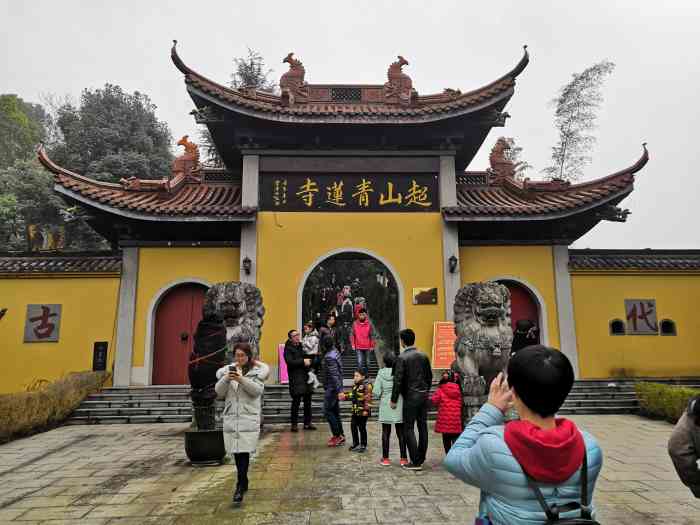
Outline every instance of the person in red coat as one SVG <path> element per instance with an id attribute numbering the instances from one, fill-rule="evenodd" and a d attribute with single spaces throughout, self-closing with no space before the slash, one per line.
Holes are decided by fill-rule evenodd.
<path id="1" fill-rule="evenodd" d="M 438 409 L 437 420 L 435 426 L 435 432 L 442 434 L 444 450 L 447 454 L 451 447 L 460 435 L 462 431 L 462 393 L 459 381 L 459 375 L 450 370 L 443 373 L 439 386 L 431 398 L 432 404 Z"/>
<path id="2" fill-rule="evenodd" d="M 368 376 L 369 357 L 369 353 L 373 351 L 375 347 L 376 341 L 374 329 L 368 318 L 365 308 L 360 308 L 357 313 L 357 317 L 352 326 L 350 341 L 352 349 L 356 352 L 358 369 L 365 371 L 365 376 Z"/>

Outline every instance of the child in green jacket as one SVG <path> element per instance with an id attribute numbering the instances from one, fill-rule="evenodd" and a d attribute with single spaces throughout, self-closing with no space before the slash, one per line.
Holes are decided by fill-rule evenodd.
<path id="1" fill-rule="evenodd" d="M 392 465 L 389 458 L 390 438 L 392 425 L 394 425 L 396 434 L 399 442 L 400 454 L 400 465 L 408 464 L 407 454 L 403 431 L 403 416 L 402 409 L 403 399 L 399 395 L 396 408 L 392 409 L 390 405 L 391 397 L 393 386 L 393 368 L 396 358 L 394 354 L 391 352 L 384 355 L 384 368 L 380 369 L 374 383 L 373 394 L 373 399 L 379 399 L 379 421 L 382 426 L 382 458 L 380 463 L 383 467 Z"/>

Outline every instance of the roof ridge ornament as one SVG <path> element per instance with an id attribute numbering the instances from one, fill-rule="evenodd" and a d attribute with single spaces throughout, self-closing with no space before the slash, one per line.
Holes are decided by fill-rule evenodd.
<path id="1" fill-rule="evenodd" d="M 489 156 L 490 167 L 488 170 L 492 176 L 493 183 L 501 182 L 505 179 L 515 179 L 515 165 L 509 155 L 511 149 L 511 145 L 506 137 L 499 137 L 492 149 Z"/>
<path id="2" fill-rule="evenodd" d="M 279 86 L 280 84 L 282 102 L 286 105 L 290 106 L 296 102 L 300 103 L 308 101 L 308 86 L 305 80 L 305 69 L 302 62 L 294 57 L 294 52 L 290 52 L 281 62 L 289 64 L 289 70 L 280 77 Z"/>
<path id="3" fill-rule="evenodd" d="M 188 135 L 184 135 L 176 144 L 185 148 L 185 152 L 174 159 L 169 177 L 155 180 L 141 179 L 134 176 L 126 178 L 121 178 L 119 182 L 125 190 L 138 191 L 163 191 L 169 193 L 179 188 L 183 183 L 188 182 L 201 183 L 203 179 L 202 174 L 198 146 L 190 141 Z"/>
<path id="4" fill-rule="evenodd" d="M 417 97 L 417 92 L 413 89 L 412 80 L 407 74 L 403 73 L 402 68 L 410 63 L 402 56 L 398 54 L 397 61 L 390 64 L 387 72 L 388 80 L 384 85 L 384 97 L 387 102 L 397 102 L 403 105 L 410 105 Z"/>

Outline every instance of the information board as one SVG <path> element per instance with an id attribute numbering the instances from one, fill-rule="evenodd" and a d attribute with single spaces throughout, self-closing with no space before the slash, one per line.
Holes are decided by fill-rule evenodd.
<path id="1" fill-rule="evenodd" d="M 449 369 L 454 359 L 454 345 L 456 338 L 453 322 L 445 321 L 439 321 L 434 323 L 434 328 L 432 354 L 432 367 L 435 369 Z"/>

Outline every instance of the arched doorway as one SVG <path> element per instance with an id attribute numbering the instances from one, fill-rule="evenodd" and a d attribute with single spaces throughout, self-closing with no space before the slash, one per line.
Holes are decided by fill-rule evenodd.
<path id="1" fill-rule="evenodd" d="M 202 308 L 207 288 L 201 284 L 193 283 L 184 283 L 171 288 L 162 298 L 157 308 L 155 319 L 153 367 L 152 384 L 157 385 L 175 385 L 188 384 L 187 366 L 189 355 L 192 350 L 193 340 L 193 335 L 202 316 Z"/>
<path id="2" fill-rule="evenodd" d="M 336 313 L 341 334 L 341 344 L 349 345 L 348 331 L 353 319 L 356 305 L 363 299 L 370 319 L 377 335 L 377 355 L 380 361 L 383 352 L 398 350 L 398 333 L 401 327 L 401 288 L 392 272 L 383 262 L 369 254 L 355 251 L 346 251 L 330 255 L 319 262 L 311 269 L 303 283 L 301 298 L 301 316 L 302 322 L 312 321 L 322 325 L 330 312 Z M 348 361 L 346 375 L 351 376 L 355 367 L 352 362 L 353 355 L 347 351 L 343 359 Z M 344 295 L 344 289 L 350 292 L 349 297 Z M 371 365 L 370 372 L 374 371 Z"/>
<path id="3" fill-rule="evenodd" d="M 509 289 L 511 296 L 511 321 L 513 330 L 515 333 L 517 321 L 529 320 L 537 326 L 537 340 L 532 342 L 532 344 L 539 344 L 542 340 L 542 332 L 547 329 L 543 325 L 542 312 L 542 308 L 535 294 L 525 285 L 518 281 L 506 279 L 498 279 L 497 282 L 504 285 Z"/>

